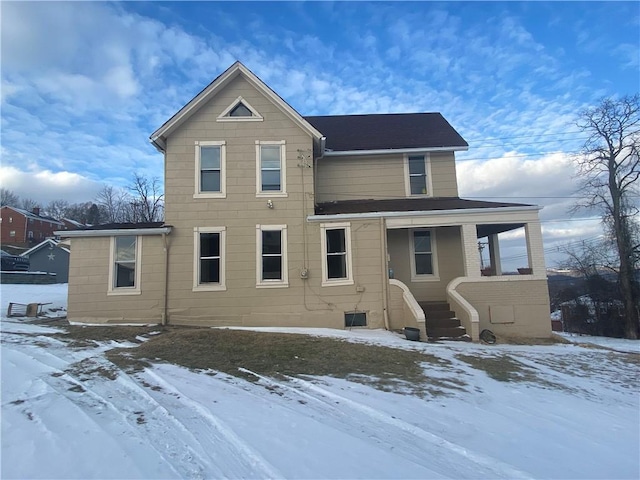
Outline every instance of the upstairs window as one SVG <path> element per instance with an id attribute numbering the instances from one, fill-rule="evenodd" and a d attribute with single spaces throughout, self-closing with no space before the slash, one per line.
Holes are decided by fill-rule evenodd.
<path id="1" fill-rule="evenodd" d="M 140 294 L 140 268 L 141 244 L 138 237 L 131 235 L 111 237 L 111 264 L 109 284 L 109 294 Z"/>
<path id="2" fill-rule="evenodd" d="M 420 195 L 424 196 L 431 195 L 430 174 L 430 165 L 429 156 L 421 154 L 422 155 L 407 155 L 405 158 L 405 184 L 407 196 L 413 196 Z"/>
<path id="3" fill-rule="evenodd" d="M 287 227 L 284 225 L 256 225 L 257 252 L 256 265 L 257 265 L 256 278 L 258 287 L 288 287 L 287 247 Z"/>
<path id="4" fill-rule="evenodd" d="M 286 191 L 286 164 L 285 141 L 256 141 L 256 160 L 257 196 L 270 197 L 287 196 Z"/>
<path id="5" fill-rule="evenodd" d="M 226 146 L 224 141 L 202 141 L 196 142 L 195 149 L 196 153 L 195 158 L 195 169 L 196 173 L 195 184 L 196 187 L 194 197 L 199 198 L 224 198 L 226 194 Z"/>
<path id="6" fill-rule="evenodd" d="M 248 101 L 241 96 L 240 96 L 230 104 L 217 118 L 217 122 L 226 122 L 233 121 L 237 122 L 246 121 L 263 121 L 263 118 L 256 109 L 251 106 Z"/>

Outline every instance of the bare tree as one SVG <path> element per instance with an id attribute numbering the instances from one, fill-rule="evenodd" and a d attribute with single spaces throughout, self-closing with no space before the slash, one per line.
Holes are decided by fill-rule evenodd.
<path id="1" fill-rule="evenodd" d="M 162 221 L 163 217 L 163 199 L 164 195 L 161 191 L 159 179 L 155 178 L 150 180 L 137 172 L 134 176 L 133 183 L 129 188 L 134 198 L 130 202 L 132 221 L 137 222 L 151 222 Z"/>
<path id="2" fill-rule="evenodd" d="M 17 207 L 20 202 L 19 196 L 12 191 L 2 187 L 0 190 L 0 206 L 12 206 Z"/>
<path id="3" fill-rule="evenodd" d="M 579 175 L 582 179 L 581 190 L 587 200 L 578 206 L 592 208 L 599 210 L 615 246 L 619 268 L 618 272 L 621 296 L 624 304 L 625 318 L 625 338 L 636 339 L 640 336 L 639 313 L 639 296 L 637 283 L 634 278 L 638 262 L 638 243 L 636 217 L 638 212 L 637 199 L 640 192 L 639 180 L 640 176 L 640 94 L 619 99 L 604 98 L 597 106 L 583 110 L 579 115 L 578 127 L 589 136 L 578 159 Z"/>
<path id="4" fill-rule="evenodd" d="M 96 197 L 96 201 L 102 213 L 102 220 L 107 223 L 115 223 L 127 221 L 126 219 L 127 215 L 126 208 L 129 202 L 129 194 L 125 191 L 106 184 L 98 193 Z"/>
<path id="5" fill-rule="evenodd" d="M 47 215 L 51 217 L 59 220 L 67 216 L 67 211 L 69 207 L 69 203 L 65 200 L 61 199 L 57 199 L 52 201 L 48 203 L 44 210 Z"/>
<path id="6" fill-rule="evenodd" d="M 22 198 L 20 202 L 20 206 L 19 207 L 24 210 L 31 212 L 35 208 L 39 207 L 39 205 L 37 201 L 31 198 Z"/>

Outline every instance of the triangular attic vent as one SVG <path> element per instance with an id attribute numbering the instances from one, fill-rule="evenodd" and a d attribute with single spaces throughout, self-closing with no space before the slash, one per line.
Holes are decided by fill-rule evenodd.
<path id="1" fill-rule="evenodd" d="M 218 121 L 262 121 L 263 117 L 244 99 L 240 96 L 225 109 L 217 118 Z"/>

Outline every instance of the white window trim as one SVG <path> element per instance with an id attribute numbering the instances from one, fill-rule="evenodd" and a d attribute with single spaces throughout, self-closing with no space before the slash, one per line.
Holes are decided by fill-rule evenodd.
<path id="1" fill-rule="evenodd" d="M 226 141 L 195 141 L 195 178 L 194 187 L 195 189 L 193 198 L 226 198 Z M 202 146 L 220 146 L 220 192 L 201 192 L 201 173 L 200 154 Z"/>
<path id="2" fill-rule="evenodd" d="M 288 266 L 288 248 L 287 225 L 266 225 L 256 224 L 256 288 L 284 288 L 289 287 Z M 282 253 L 282 280 L 262 280 L 262 231 L 277 231 L 281 231 Z"/>
<path id="3" fill-rule="evenodd" d="M 135 287 L 114 287 L 115 275 L 114 276 L 115 258 L 114 256 L 116 244 L 116 237 L 111 235 L 110 240 L 109 270 L 108 283 L 108 288 L 107 295 L 141 295 L 141 266 L 142 244 L 142 237 L 133 235 L 136 239 L 135 277 Z"/>
<path id="4" fill-rule="evenodd" d="M 281 198 L 288 197 L 286 190 L 286 143 L 284 140 L 276 141 L 265 141 L 255 140 L 256 150 L 256 198 Z M 281 191 L 262 191 L 261 164 L 261 145 L 281 145 L 280 154 Z"/>
<path id="5" fill-rule="evenodd" d="M 431 170 L 431 162 L 429 152 L 421 153 L 404 154 L 404 173 L 405 193 L 407 197 L 433 197 L 433 190 Z M 418 156 L 423 154 L 425 161 L 425 166 L 426 182 L 427 194 L 412 194 L 411 191 L 410 179 L 409 160 L 409 156 Z"/>
<path id="6" fill-rule="evenodd" d="M 192 291 L 196 292 L 203 291 L 226 291 L 226 227 L 194 227 L 193 284 Z M 220 233 L 220 247 L 219 278 L 220 280 L 218 284 L 200 284 L 200 233 Z"/>
<path id="7" fill-rule="evenodd" d="M 408 229 L 410 252 L 411 278 L 411 282 L 427 282 L 440 281 L 437 257 L 436 236 L 435 229 L 429 228 L 417 228 L 415 229 Z M 416 272 L 415 253 L 415 247 L 413 233 L 415 231 L 426 231 L 430 232 L 432 263 L 433 274 L 422 274 L 418 275 Z"/>
<path id="8" fill-rule="evenodd" d="M 246 122 L 263 121 L 263 117 L 258 113 L 256 109 L 249 104 L 246 99 L 240 96 L 234 101 L 218 116 L 216 121 L 221 122 Z M 251 111 L 252 115 L 251 117 L 235 117 L 229 116 L 230 112 L 240 103 L 241 103 L 245 106 Z"/>
<path id="9" fill-rule="evenodd" d="M 342 223 L 324 223 L 320 225 L 321 240 L 322 270 L 322 280 L 321 284 L 323 287 L 330 286 L 338 286 L 353 285 L 354 281 L 352 271 L 352 261 L 351 230 L 349 221 Z M 343 229 L 345 230 L 346 268 L 347 277 L 339 279 L 328 279 L 327 257 L 326 230 Z"/>

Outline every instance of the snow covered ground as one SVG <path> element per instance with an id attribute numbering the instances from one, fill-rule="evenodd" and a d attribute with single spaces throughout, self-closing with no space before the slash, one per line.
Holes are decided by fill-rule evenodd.
<path id="1" fill-rule="evenodd" d="M 343 379 L 310 377 L 286 381 L 264 378 L 257 383 L 214 372 L 194 372 L 172 365 L 155 365 L 137 374 L 126 374 L 108 361 L 103 353 L 113 346 L 72 349 L 63 340 L 49 336 L 56 328 L 3 317 L 1 323 L 2 397 L 1 478 L 519 478 L 640 478 L 640 399 L 638 355 L 576 345 L 526 346 L 486 346 L 462 343 L 417 344 L 385 331 L 286 330 L 297 333 L 345 337 L 352 341 L 423 350 L 438 357 L 439 362 L 424 363 L 427 375 L 437 381 L 438 390 L 425 398 L 382 391 Z M 53 307 L 66 305 L 66 285 L 29 286 L 1 285 L 3 313 L 9 302 L 53 302 Z M 493 365 L 497 359 L 517 366 L 506 378 L 482 365 Z"/>

